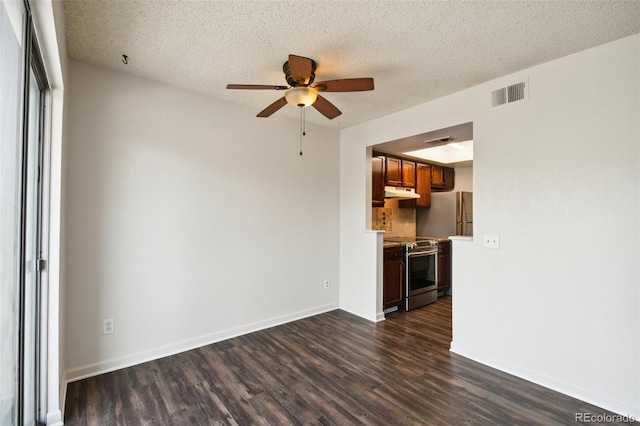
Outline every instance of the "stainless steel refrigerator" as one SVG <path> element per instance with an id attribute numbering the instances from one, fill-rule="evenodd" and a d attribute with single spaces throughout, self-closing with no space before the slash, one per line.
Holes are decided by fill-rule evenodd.
<path id="1" fill-rule="evenodd" d="M 431 208 L 417 209 L 416 215 L 417 235 L 421 236 L 444 237 L 455 235 L 473 236 L 473 192 L 457 191 L 459 192 L 435 192 L 431 194 Z"/>

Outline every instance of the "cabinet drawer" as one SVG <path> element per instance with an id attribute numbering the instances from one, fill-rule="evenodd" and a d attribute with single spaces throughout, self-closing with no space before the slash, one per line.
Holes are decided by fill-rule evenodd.
<path id="1" fill-rule="evenodd" d="M 404 251 L 402 246 L 397 246 L 399 247 L 392 247 L 384 248 L 383 255 L 383 259 L 385 260 L 402 259 L 404 254 Z"/>

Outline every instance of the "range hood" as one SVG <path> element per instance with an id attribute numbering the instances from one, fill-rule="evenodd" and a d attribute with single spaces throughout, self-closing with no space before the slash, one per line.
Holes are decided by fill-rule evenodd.
<path id="1" fill-rule="evenodd" d="M 396 187 L 390 186 L 385 186 L 385 193 L 384 198 L 411 199 L 416 199 L 420 198 L 420 194 L 416 194 L 415 189 L 411 188 Z"/>

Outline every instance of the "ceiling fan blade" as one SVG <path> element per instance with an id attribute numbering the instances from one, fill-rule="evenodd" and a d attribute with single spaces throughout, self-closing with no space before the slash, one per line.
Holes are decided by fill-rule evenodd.
<path id="1" fill-rule="evenodd" d="M 319 82 L 313 86 L 319 91 L 330 92 L 341 92 L 364 91 L 374 90 L 374 82 L 373 78 L 352 78 L 350 79 L 342 79 Z"/>
<path id="2" fill-rule="evenodd" d="M 332 119 L 342 114 L 340 110 L 322 96 L 318 95 L 316 100 L 312 106 L 322 114 L 329 119 Z"/>
<path id="3" fill-rule="evenodd" d="M 281 108 L 287 104 L 286 98 L 282 97 L 270 105 L 258 114 L 257 113 L 257 117 L 268 117 L 270 116 Z"/>
<path id="4" fill-rule="evenodd" d="M 313 71 L 313 62 L 310 58 L 302 57 L 290 54 L 289 57 L 288 64 L 291 77 L 298 85 L 307 85 L 310 83 L 311 75 Z"/>
<path id="5" fill-rule="evenodd" d="M 288 89 L 288 86 L 274 85 L 259 85 L 239 84 L 228 84 L 226 88 L 229 89 L 235 89 L 258 90 L 284 90 Z"/>

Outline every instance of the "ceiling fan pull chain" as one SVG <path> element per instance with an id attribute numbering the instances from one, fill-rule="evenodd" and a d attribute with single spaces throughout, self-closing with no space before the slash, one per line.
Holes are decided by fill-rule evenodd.
<path id="1" fill-rule="evenodd" d="M 302 138 L 305 133 L 304 128 L 304 108 L 301 107 L 300 110 L 300 150 L 299 155 L 301 156 L 303 155 L 302 148 Z"/>

